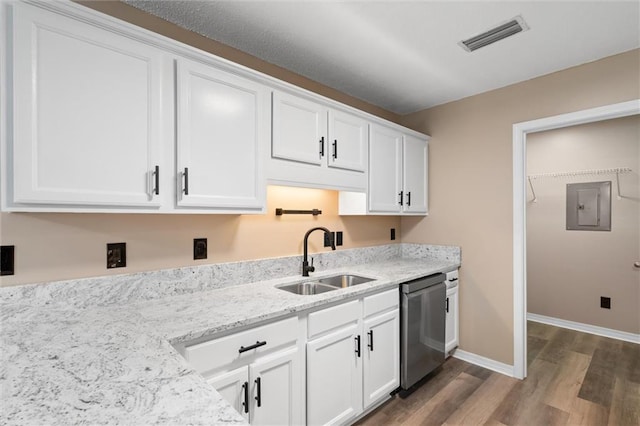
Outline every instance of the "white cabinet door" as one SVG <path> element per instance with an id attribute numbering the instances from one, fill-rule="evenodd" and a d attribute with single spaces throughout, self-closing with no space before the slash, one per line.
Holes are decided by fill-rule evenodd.
<path id="1" fill-rule="evenodd" d="M 368 137 L 368 122 L 354 115 L 335 110 L 329 110 L 328 165 L 332 167 L 356 171 L 364 172 L 366 168 Z"/>
<path id="2" fill-rule="evenodd" d="M 458 297 L 458 286 L 451 289 L 448 289 L 446 295 L 446 314 L 445 321 L 446 325 L 445 330 L 445 353 L 448 354 L 459 345 Z"/>
<path id="3" fill-rule="evenodd" d="M 320 166 L 325 161 L 324 157 L 328 154 L 326 141 L 327 129 L 327 109 L 323 106 L 308 100 L 280 92 L 274 91 L 272 113 L 273 124 L 272 157 L 311 164 Z"/>
<path id="4" fill-rule="evenodd" d="M 366 347 L 365 354 L 363 378 L 364 385 L 363 389 L 364 405 L 364 410 L 387 395 L 399 386 L 400 359 L 399 350 L 400 345 L 399 336 L 399 311 L 396 310 L 365 320 L 365 343 Z"/>
<path id="5" fill-rule="evenodd" d="M 402 187 L 402 134 L 398 131 L 389 128 L 376 125 L 371 125 L 370 133 L 369 154 L 369 212 L 381 212 L 398 213 L 402 210 L 400 202 Z"/>
<path id="6" fill-rule="evenodd" d="M 8 63 L 13 65 L 13 130 L 10 140 L 13 161 L 9 165 L 14 181 L 10 185 L 14 203 L 53 205 L 118 206 L 154 207 L 160 204 L 159 196 L 154 195 L 153 172 L 162 162 L 161 124 L 172 117 L 162 111 L 163 72 L 171 72 L 170 64 L 160 51 L 140 42 L 88 24 L 24 4 L 17 4 L 12 7 L 13 33 L 12 60 Z"/>
<path id="7" fill-rule="evenodd" d="M 427 171 L 428 159 L 428 145 L 427 141 L 410 135 L 405 135 L 403 145 L 403 162 L 404 166 L 403 177 L 404 198 L 403 209 L 405 212 L 416 213 L 427 213 L 427 203 L 428 175 Z"/>
<path id="8" fill-rule="evenodd" d="M 360 342 L 360 357 L 356 352 L 360 326 L 356 324 L 351 324 L 330 334 L 307 343 L 307 425 L 344 424 L 362 412 L 362 365 L 363 341 Z"/>
<path id="9" fill-rule="evenodd" d="M 261 360 L 249 366 L 252 390 L 251 425 L 293 425 L 304 424 L 303 409 L 303 388 L 299 370 L 300 357 L 298 349 L 294 347 L 265 360 Z"/>
<path id="10" fill-rule="evenodd" d="M 249 407 L 245 407 L 245 385 L 247 388 L 247 396 L 249 396 L 249 370 L 247 366 L 242 367 L 216 376 L 208 380 L 208 383 L 212 385 L 224 399 L 232 405 L 234 409 L 244 417 L 249 422 Z"/>
<path id="11" fill-rule="evenodd" d="M 213 207 L 235 209 L 262 209 L 264 205 L 264 185 L 262 148 L 268 141 L 268 97 L 265 86 L 194 61 L 178 59 L 177 89 L 178 107 L 177 121 L 178 206 Z"/>

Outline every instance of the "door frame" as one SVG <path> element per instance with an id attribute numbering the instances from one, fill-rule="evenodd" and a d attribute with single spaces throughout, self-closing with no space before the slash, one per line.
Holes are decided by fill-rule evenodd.
<path id="1" fill-rule="evenodd" d="M 514 354 L 513 377 L 523 380 L 527 375 L 527 327 L 526 318 L 527 314 L 526 247 L 526 140 L 527 134 L 617 118 L 640 114 L 640 98 L 635 100 L 598 107 L 514 124 L 513 129 L 513 276 L 513 298 Z"/>

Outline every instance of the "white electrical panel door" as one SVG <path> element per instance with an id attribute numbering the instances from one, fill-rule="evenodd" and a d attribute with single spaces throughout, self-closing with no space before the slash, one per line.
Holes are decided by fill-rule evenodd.
<path id="1" fill-rule="evenodd" d="M 329 114 L 328 162 L 328 166 L 332 167 L 355 171 L 364 172 L 366 168 L 368 137 L 368 122 L 365 120 L 351 114 L 330 109 Z"/>
<path id="2" fill-rule="evenodd" d="M 404 165 L 403 174 L 404 189 L 403 210 L 409 213 L 427 213 L 428 209 L 427 201 L 428 181 L 428 144 L 426 140 L 420 139 L 413 136 L 405 135 L 403 146 L 403 161 Z"/>
<path id="3" fill-rule="evenodd" d="M 396 213 L 401 212 L 402 195 L 402 134 L 398 131 L 389 128 L 371 124 L 370 132 L 369 153 L 369 212 Z"/>
<path id="4" fill-rule="evenodd" d="M 172 118 L 162 111 L 163 74 L 170 66 L 162 52 L 148 45 L 94 26 L 25 4 L 14 4 L 12 8 L 12 57 L 8 64 L 13 65 L 13 132 L 9 137 L 12 160 L 8 162 L 10 197 L 15 204 L 139 207 L 158 207 L 161 199 L 156 193 L 156 167 L 161 165 L 161 128 L 163 120 Z"/>
<path id="5" fill-rule="evenodd" d="M 178 77 L 177 97 L 178 107 L 177 122 L 178 206 L 257 210 L 263 209 L 266 189 L 263 171 L 262 147 L 268 143 L 268 95 L 265 87 L 257 83 L 194 61 L 179 59 L 178 64 Z"/>
<path id="6" fill-rule="evenodd" d="M 326 137 L 327 133 L 327 111 L 326 107 L 311 101 L 281 92 L 273 91 L 273 118 L 272 157 L 321 166 L 325 162 L 325 158 L 328 154 Z"/>

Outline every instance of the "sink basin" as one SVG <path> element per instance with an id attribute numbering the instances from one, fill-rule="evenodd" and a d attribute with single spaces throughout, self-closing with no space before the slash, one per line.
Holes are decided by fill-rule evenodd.
<path id="1" fill-rule="evenodd" d="M 374 281 L 374 279 L 364 277 L 356 275 L 344 274 L 333 276 L 323 278 L 318 280 L 318 282 L 324 284 L 337 288 L 345 288 L 369 282 Z"/>
<path id="2" fill-rule="evenodd" d="M 309 281 L 305 282 L 290 284 L 276 287 L 285 291 L 300 295 L 312 295 L 324 293 L 330 291 L 336 290 L 337 287 L 318 282 L 319 281 Z"/>

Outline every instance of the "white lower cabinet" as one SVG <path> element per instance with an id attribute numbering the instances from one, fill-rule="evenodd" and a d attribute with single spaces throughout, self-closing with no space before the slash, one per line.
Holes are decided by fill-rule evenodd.
<path id="1" fill-rule="evenodd" d="M 304 393 L 303 352 L 299 339 L 298 318 L 294 317 L 202 343 L 188 346 L 184 349 L 184 356 L 197 371 L 201 373 L 214 388 L 252 425 L 297 425 L 304 424 Z"/>
<path id="2" fill-rule="evenodd" d="M 399 295 L 397 289 L 387 291 L 344 304 L 335 306 L 310 314 L 308 320 L 307 367 L 307 425 L 334 424 L 347 424 L 374 405 L 388 397 L 390 392 L 399 387 Z"/>
<path id="3" fill-rule="evenodd" d="M 447 289 L 446 296 L 446 314 L 445 321 L 446 325 L 445 332 L 445 352 L 448 356 L 454 349 L 458 347 L 459 341 L 459 332 L 458 309 L 458 286 Z"/>

